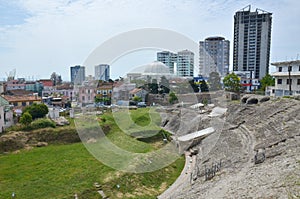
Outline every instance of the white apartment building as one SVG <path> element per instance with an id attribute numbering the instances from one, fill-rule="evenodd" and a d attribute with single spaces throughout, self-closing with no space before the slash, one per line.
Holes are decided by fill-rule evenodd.
<path id="1" fill-rule="evenodd" d="M 177 76 L 182 77 L 193 77 L 194 75 L 194 54 L 192 51 L 186 50 L 182 50 L 184 51 L 179 51 L 177 54 Z"/>
<path id="2" fill-rule="evenodd" d="M 276 72 L 272 73 L 271 75 L 275 77 L 275 86 L 273 87 L 268 87 L 266 90 L 266 95 L 275 96 L 281 96 L 296 95 L 300 95 L 300 60 L 295 60 L 297 61 L 289 61 L 272 63 L 273 66 L 276 66 Z M 290 87 L 291 89 L 291 94 L 290 91 Z M 289 71 L 290 68 L 290 73 Z"/>
<path id="3" fill-rule="evenodd" d="M 211 72 L 218 72 L 222 77 L 226 76 L 229 72 L 229 58 L 230 42 L 223 37 L 215 36 L 217 37 L 209 37 L 204 40 L 199 42 L 199 73 L 201 76 L 208 77 Z"/>

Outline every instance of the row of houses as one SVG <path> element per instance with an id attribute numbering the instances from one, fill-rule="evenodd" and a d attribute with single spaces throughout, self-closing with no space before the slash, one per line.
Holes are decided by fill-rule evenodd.
<path id="1" fill-rule="evenodd" d="M 137 96 L 141 98 L 143 102 L 144 101 L 146 100 L 147 91 L 141 88 L 136 88 L 136 84 L 134 83 L 127 83 L 122 81 L 108 82 L 100 82 L 91 81 L 87 82 L 85 82 L 82 86 L 78 86 L 77 91 L 78 89 L 78 103 L 79 103 L 83 106 L 89 104 L 95 103 L 96 100 L 100 103 L 108 105 L 112 103 L 116 104 L 120 101 L 128 101 Z"/>

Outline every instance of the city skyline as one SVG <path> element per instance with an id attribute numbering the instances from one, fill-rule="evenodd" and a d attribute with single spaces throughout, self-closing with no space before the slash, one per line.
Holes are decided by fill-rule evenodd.
<path id="1" fill-rule="evenodd" d="M 114 36 L 130 30 L 148 27 L 152 27 L 173 30 L 187 36 L 197 43 L 207 37 L 220 35 L 231 42 L 230 50 L 233 43 L 233 17 L 235 12 L 250 4 L 254 7 L 273 13 L 271 52 L 270 62 L 295 60 L 300 52 L 298 46 L 300 46 L 300 41 L 294 40 L 292 36 L 300 32 L 300 27 L 296 25 L 300 15 L 296 9 L 300 6 L 300 2 L 292 0 L 281 0 L 277 4 L 266 1 L 237 1 L 229 0 L 216 2 L 211 0 L 195 1 L 178 1 L 168 2 L 154 1 L 141 3 L 133 1 L 121 1 L 120 3 L 103 1 L 46 1 L 41 2 L 32 0 L 26 1 L 0 1 L 0 61 L 0 79 L 5 78 L 7 73 L 15 68 L 17 72 L 16 77 L 22 77 L 49 78 L 52 72 L 56 72 L 61 75 L 63 80 L 70 81 L 69 66 L 76 65 L 82 65 L 90 53 L 100 44 Z M 111 79 L 122 76 L 132 68 L 156 60 L 156 52 L 168 49 L 156 49 L 158 50 L 139 52 L 143 55 L 138 59 L 122 58 L 111 65 Z M 87 66 L 87 74 L 93 74 L 93 66 Z M 232 49 L 230 54 L 230 71 L 232 68 Z M 198 67 L 197 59 L 194 67 Z"/>

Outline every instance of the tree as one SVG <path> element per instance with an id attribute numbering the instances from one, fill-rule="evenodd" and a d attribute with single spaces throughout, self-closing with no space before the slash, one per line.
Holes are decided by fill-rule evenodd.
<path id="1" fill-rule="evenodd" d="M 269 74 L 268 74 L 262 78 L 260 82 L 261 82 L 261 86 L 260 90 L 265 91 L 266 87 L 269 86 L 273 86 L 275 85 L 275 81 L 274 77 L 273 77 Z"/>
<path id="2" fill-rule="evenodd" d="M 148 85 L 148 91 L 152 94 L 158 94 L 158 87 L 157 80 L 155 79 L 153 79 L 151 84 L 150 82 Z"/>
<path id="3" fill-rule="evenodd" d="M 20 123 L 26 126 L 28 126 L 32 121 L 32 117 L 30 113 L 26 112 L 25 113 L 24 112 L 20 118 Z"/>
<path id="4" fill-rule="evenodd" d="M 61 75 L 59 75 L 54 72 L 51 74 L 50 80 L 51 78 L 52 81 L 54 86 L 59 85 L 63 82 L 62 81 Z"/>
<path id="5" fill-rule="evenodd" d="M 43 118 L 48 112 L 48 107 L 44 104 L 37 104 L 35 103 L 29 106 L 25 107 L 24 111 L 23 111 L 24 113 L 27 112 L 32 116 L 32 119 L 41 118 Z"/>
<path id="6" fill-rule="evenodd" d="M 169 95 L 169 102 L 170 104 L 174 104 L 174 103 L 178 102 L 178 99 L 174 92 L 170 92 Z"/>
<path id="7" fill-rule="evenodd" d="M 214 91 L 221 90 L 222 89 L 221 80 L 220 76 L 218 72 L 211 72 L 209 75 L 209 80 L 208 78 L 209 85 L 209 89 L 210 91 Z"/>
<path id="8" fill-rule="evenodd" d="M 169 83 L 168 79 L 164 76 L 162 76 L 160 82 L 160 94 L 167 93 L 169 93 L 170 92 Z"/>
<path id="9" fill-rule="evenodd" d="M 142 100 L 142 98 L 138 96 L 134 96 L 132 100 L 136 102 L 141 102 Z"/>
<path id="10" fill-rule="evenodd" d="M 224 83 L 225 90 L 235 92 L 240 92 L 241 90 L 241 86 L 239 77 L 236 74 L 232 73 L 224 77 L 223 83 Z"/>
<path id="11" fill-rule="evenodd" d="M 205 80 L 202 80 L 198 83 L 200 84 L 200 88 L 201 92 L 208 92 L 209 90 L 208 86 Z"/>

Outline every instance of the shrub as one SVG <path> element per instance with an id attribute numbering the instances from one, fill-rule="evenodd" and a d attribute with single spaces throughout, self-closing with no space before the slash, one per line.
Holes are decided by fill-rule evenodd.
<path id="1" fill-rule="evenodd" d="M 37 104 L 35 103 L 29 106 L 25 107 L 24 112 L 24 113 L 26 112 L 30 113 L 30 114 L 32 117 L 32 119 L 41 118 L 43 118 L 48 112 L 48 107 L 44 104 Z"/>
<path id="2" fill-rule="evenodd" d="M 43 119 L 38 119 L 32 122 L 31 125 L 31 129 L 36 129 L 45 128 L 49 127 L 54 128 L 56 127 L 56 124 L 52 121 L 49 119 L 41 118 Z"/>
<path id="3" fill-rule="evenodd" d="M 28 126 L 32 121 L 32 117 L 30 113 L 26 112 L 24 113 L 23 113 L 20 119 L 20 123 L 26 126 Z"/>
<path id="4" fill-rule="evenodd" d="M 169 102 L 170 104 L 174 104 L 174 103 L 178 102 L 178 99 L 175 93 L 174 92 L 170 92 L 172 93 L 169 93 Z"/>

